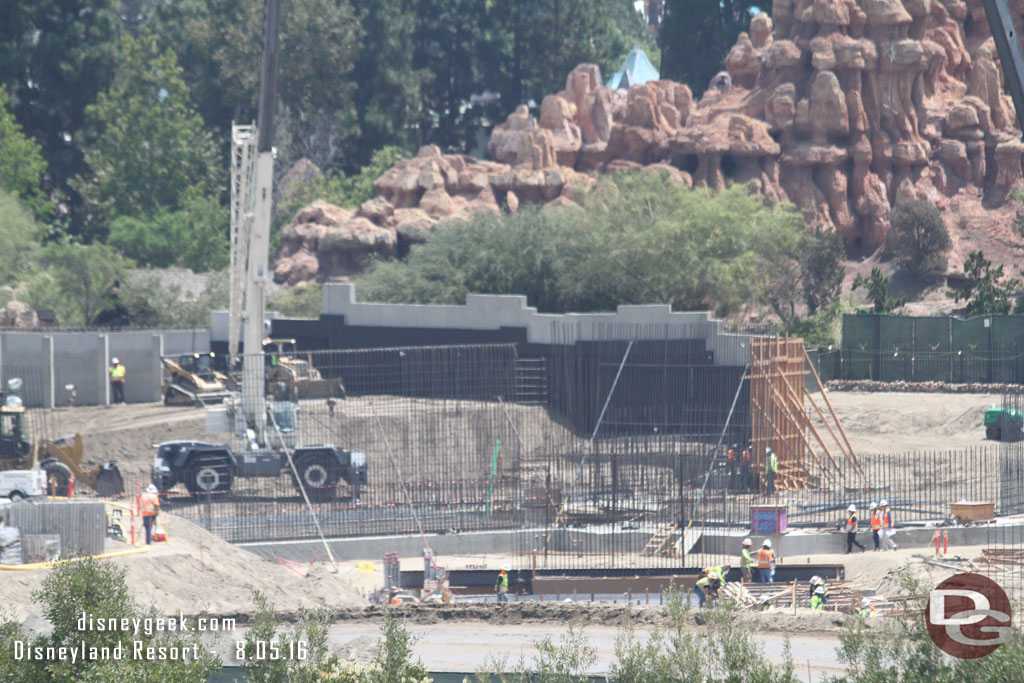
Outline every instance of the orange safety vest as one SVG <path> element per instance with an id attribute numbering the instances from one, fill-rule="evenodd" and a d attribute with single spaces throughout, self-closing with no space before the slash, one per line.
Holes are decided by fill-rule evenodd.
<path id="1" fill-rule="evenodd" d="M 850 515 L 847 520 L 845 527 L 846 532 L 856 532 L 858 524 L 857 520 L 856 515 Z"/>
<path id="2" fill-rule="evenodd" d="M 773 557 L 773 553 L 770 549 L 762 548 L 758 551 L 758 568 L 770 568 Z"/>
<path id="3" fill-rule="evenodd" d="M 870 518 L 870 528 L 873 530 L 880 530 L 882 526 L 881 518 L 877 515 Z"/>
<path id="4" fill-rule="evenodd" d="M 156 495 L 147 492 L 142 494 L 140 501 L 141 513 L 143 517 L 148 516 L 155 516 L 159 507 L 159 501 Z"/>

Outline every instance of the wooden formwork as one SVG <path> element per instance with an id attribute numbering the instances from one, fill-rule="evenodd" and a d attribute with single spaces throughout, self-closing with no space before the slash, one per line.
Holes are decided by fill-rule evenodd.
<path id="1" fill-rule="evenodd" d="M 752 454 L 763 484 L 765 480 L 768 447 L 777 455 L 778 469 L 775 481 L 775 490 L 795 490 L 820 485 L 826 480 L 838 481 L 845 471 L 839 462 L 845 459 L 863 477 L 859 463 L 814 369 L 807 357 L 801 338 L 751 338 L 750 389 L 750 408 L 752 432 Z M 806 390 L 807 367 L 809 366 L 826 406 L 823 411 Z M 822 429 L 816 428 L 811 415 L 815 416 Z"/>

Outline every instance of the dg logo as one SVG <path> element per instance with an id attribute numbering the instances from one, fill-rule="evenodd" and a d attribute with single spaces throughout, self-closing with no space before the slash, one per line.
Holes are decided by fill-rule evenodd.
<path id="1" fill-rule="evenodd" d="M 953 576 L 943 581 L 930 593 L 925 615 L 929 635 L 938 647 L 951 656 L 963 659 L 976 659 L 992 653 L 1003 643 L 1008 641 L 1012 633 L 1010 600 L 1000 586 L 987 577 L 973 573 L 961 573 Z"/>

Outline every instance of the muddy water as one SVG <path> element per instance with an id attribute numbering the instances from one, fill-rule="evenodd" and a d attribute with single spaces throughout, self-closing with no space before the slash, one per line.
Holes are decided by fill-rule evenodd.
<path id="1" fill-rule="evenodd" d="M 522 658 L 529 664 L 536 653 L 535 642 L 546 637 L 557 643 L 566 627 L 556 624 L 487 625 L 462 623 L 456 624 L 407 625 L 408 631 L 417 639 L 413 648 L 415 653 L 431 671 L 472 672 L 494 658 L 506 658 L 510 669 Z M 790 645 L 798 680 L 808 680 L 808 662 L 810 666 L 810 681 L 814 683 L 842 673 L 844 669 L 837 657 L 838 640 L 830 635 L 801 634 L 790 637 Z M 330 645 L 347 655 L 346 649 L 357 649 L 360 657 L 368 642 L 376 642 L 379 632 L 377 624 L 336 624 L 329 629 Z M 589 673 L 608 673 L 615 659 L 615 639 L 619 629 L 605 626 L 589 626 L 585 632 L 597 653 L 597 659 Z M 784 636 L 778 632 L 754 636 L 771 662 L 778 664 L 783 662 Z M 638 628 L 638 636 L 645 639 L 647 632 Z"/>

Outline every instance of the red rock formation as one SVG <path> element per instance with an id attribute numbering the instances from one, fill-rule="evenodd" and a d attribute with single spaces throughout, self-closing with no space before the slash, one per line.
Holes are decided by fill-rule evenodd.
<path id="1" fill-rule="evenodd" d="M 628 92 L 606 88 L 596 65 L 581 64 L 568 75 L 563 91 L 544 97 L 537 119 L 522 104 L 494 129 L 487 150 L 493 162 L 440 153 L 436 147 L 422 148 L 416 158 L 399 162 L 376 182 L 377 198 L 354 213 L 337 210 L 329 227 L 302 211 L 283 235 L 285 245 L 275 272 L 278 281 L 296 282 L 352 272 L 366 253 L 389 254 L 424 239 L 437 222 L 467 216 L 478 210 L 515 210 L 523 202 L 555 207 L 578 205 L 582 189 L 594 183 L 592 173 L 660 165 L 682 183 L 719 188 L 730 182 L 750 182 L 773 202 L 791 200 L 817 225 L 840 231 L 847 248 L 870 251 L 886 244 L 890 206 L 900 193 L 923 197 L 960 211 L 981 211 L 978 194 L 986 207 L 1000 206 L 1022 183 L 1021 157 L 1024 152 L 1009 98 L 1001 91 L 1001 72 L 980 1 L 942 0 L 774 0 L 772 18 L 758 14 L 725 57 L 726 70 L 697 102 L 688 87 L 665 79 L 631 87 Z M 1024 13 L 1024 0 L 1014 0 L 1017 15 Z"/>

